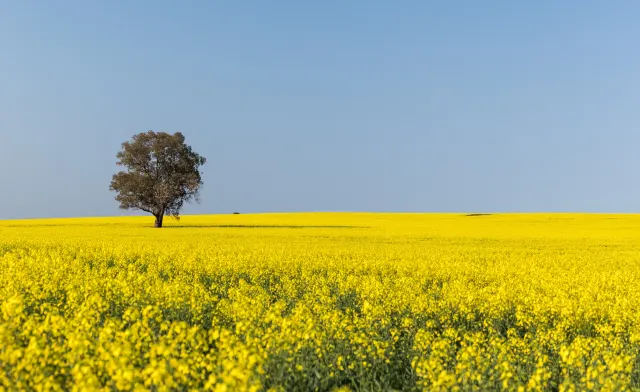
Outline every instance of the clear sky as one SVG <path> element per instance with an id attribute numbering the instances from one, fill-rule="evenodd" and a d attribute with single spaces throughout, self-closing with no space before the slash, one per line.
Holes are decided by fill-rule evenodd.
<path id="1" fill-rule="evenodd" d="M 309 1 L 287 0 L 263 1 L 42 1 L 0 0 L 0 218 L 123 215 L 108 188 L 121 142 L 147 130 L 182 132 L 197 152 L 207 157 L 201 203 L 187 207 L 183 213 L 306 211 L 551 211 L 640 212 L 640 1 L 381 1 Z"/>

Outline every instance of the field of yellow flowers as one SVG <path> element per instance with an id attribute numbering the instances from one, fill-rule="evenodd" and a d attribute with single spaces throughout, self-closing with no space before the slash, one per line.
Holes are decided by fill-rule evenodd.
<path id="1" fill-rule="evenodd" d="M 169 221 L 165 229 L 153 229 L 149 217 L 0 221 L 0 390 L 112 390 L 320 391 L 343 390 L 608 390 L 640 388 L 640 216 L 581 214 L 499 214 L 495 215 L 435 214 L 312 213 L 186 216 L 179 222 Z"/>

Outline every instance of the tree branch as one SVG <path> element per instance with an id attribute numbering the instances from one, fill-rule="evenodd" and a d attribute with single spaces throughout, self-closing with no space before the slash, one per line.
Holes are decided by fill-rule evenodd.
<path id="1" fill-rule="evenodd" d="M 137 206 L 136 208 L 145 212 L 147 212 L 151 214 L 155 214 L 150 210 L 141 206 Z"/>

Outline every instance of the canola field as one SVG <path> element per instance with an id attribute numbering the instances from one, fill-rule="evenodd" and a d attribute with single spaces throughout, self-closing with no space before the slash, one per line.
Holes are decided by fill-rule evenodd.
<path id="1" fill-rule="evenodd" d="M 430 214 L 307 213 L 277 214 L 185 216 L 180 222 L 168 220 L 166 229 L 153 229 L 151 217 L 0 221 L 0 390 L 213 390 L 217 391 L 522 390 L 631 390 L 640 388 L 640 216 L 587 214 L 498 214 L 494 215 Z"/>

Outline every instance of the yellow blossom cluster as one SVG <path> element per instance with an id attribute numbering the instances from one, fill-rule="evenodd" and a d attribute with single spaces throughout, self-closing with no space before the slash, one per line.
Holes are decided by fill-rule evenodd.
<path id="1" fill-rule="evenodd" d="M 117 390 L 310 391 L 425 390 L 457 391 L 472 390 L 631 390 L 640 388 L 640 216 L 583 214 L 499 214 L 495 215 L 427 214 L 309 213 L 187 216 L 160 229 L 151 228 L 147 217 L 28 220 L 0 221 L 0 390 Z"/>

